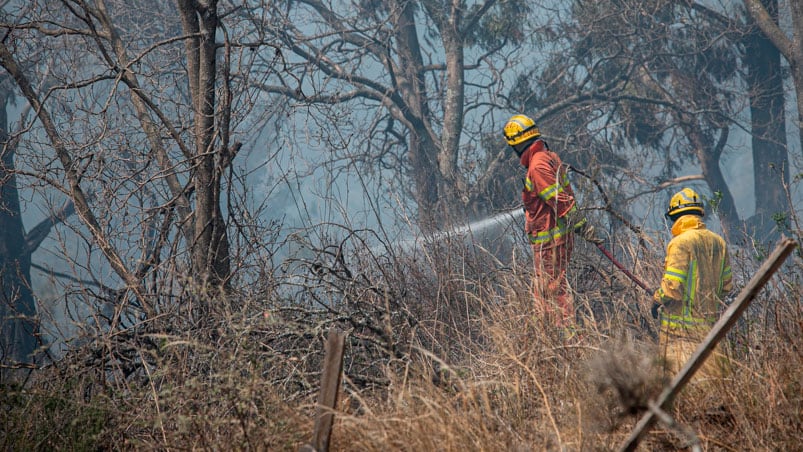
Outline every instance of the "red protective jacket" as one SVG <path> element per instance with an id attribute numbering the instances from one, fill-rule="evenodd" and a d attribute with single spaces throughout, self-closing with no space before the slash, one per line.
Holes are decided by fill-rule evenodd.
<path id="1" fill-rule="evenodd" d="M 538 139 L 521 154 L 521 164 L 527 168 L 527 175 L 522 193 L 522 199 L 525 211 L 525 230 L 531 243 L 546 248 L 557 246 L 566 242 L 572 230 L 570 225 L 564 217 L 575 208 L 575 197 L 569 181 L 566 168 L 557 154 L 549 150 L 545 141 Z"/>

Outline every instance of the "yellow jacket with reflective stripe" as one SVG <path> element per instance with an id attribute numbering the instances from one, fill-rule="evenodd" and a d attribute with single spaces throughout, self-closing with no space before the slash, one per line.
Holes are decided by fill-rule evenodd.
<path id="1" fill-rule="evenodd" d="M 708 229 L 697 215 L 686 215 L 679 218 L 672 227 L 673 239 L 668 243 L 665 264 L 665 269 L 660 288 L 654 293 L 654 300 L 664 305 L 661 319 L 663 324 L 675 327 L 705 324 L 711 324 L 716 320 L 719 306 L 724 296 L 732 290 L 732 278 L 728 251 L 724 239 Z"/>

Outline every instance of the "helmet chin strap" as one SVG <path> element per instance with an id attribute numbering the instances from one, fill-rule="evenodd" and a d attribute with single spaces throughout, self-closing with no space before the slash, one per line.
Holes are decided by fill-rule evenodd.
<path id="1" fill-rule="evenodd" d="M 516 153 L 519 158 L 521 158 L 521 157 L 524 152 L 529 146 L 531 144 L 532 140 L 527 140 L 529 141 L 524 142 L 511 146 Z"/>
<path id="2" fill-rule="evenodd" d="M 674 221 L 673 221 L 666 215 L 664 215 L 663 218 L 664 224 L 666 229 L 671 231 L 673 224 L 674 226 Z"/>

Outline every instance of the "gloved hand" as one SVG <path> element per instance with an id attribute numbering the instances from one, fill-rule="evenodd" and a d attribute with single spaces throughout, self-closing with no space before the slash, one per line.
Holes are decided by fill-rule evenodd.
<path id="1" fill-rule="evenodd" d="M 655 302 L 654 301 L 652 305 L 651 312 L 652 318 L 657 319 L 658 319 L 660 315 L 660 311 L 663 306 L 662 304 Z"/>
<path id="2" fill-rule="evenodd" d="M 583 218 L 574 225 L 574 232 L 581 236 L 585 240 L 596 245 L 602 244 L 603 240 L 597 237 L 595 233 L 595 228 L 586 220 L 588 219 Z"/>

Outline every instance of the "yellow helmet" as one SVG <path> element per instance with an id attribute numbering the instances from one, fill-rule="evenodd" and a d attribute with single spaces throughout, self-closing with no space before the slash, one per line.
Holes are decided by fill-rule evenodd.
<path id="1" fill-rule="evenodd" d="M 540 136 L 540 132 L 537 127 L 533 119 L 524 115 L 518 114 L 511 117 L 506 124 L 504 128 L 504 134 L 508 145 L 513 146 Z"/>
<path id="2" fill-rule="evenodd" d="M 689 188 L 685 188 L 672 196 L 670 200 L 669 207 L 666 213 L 665 216 L 675 222 L 681 215 L 692 214 L 701 216 L 705 216 L 702 200 L 698 194 L 693 190 Z"/>

